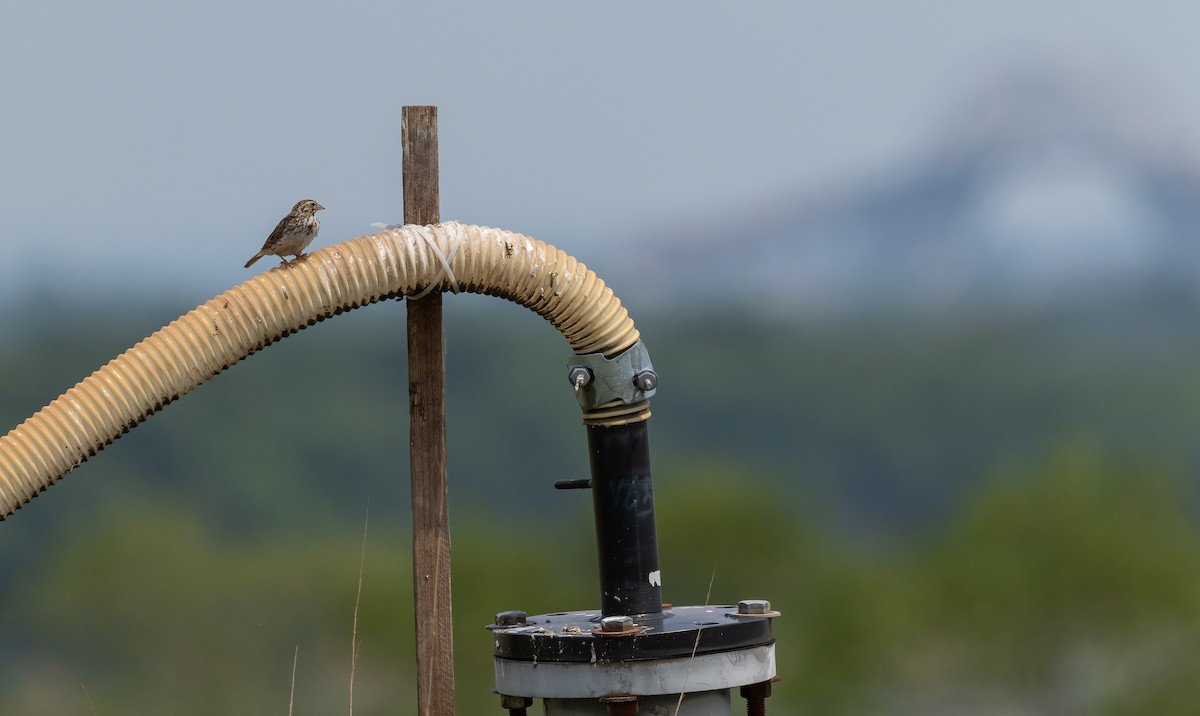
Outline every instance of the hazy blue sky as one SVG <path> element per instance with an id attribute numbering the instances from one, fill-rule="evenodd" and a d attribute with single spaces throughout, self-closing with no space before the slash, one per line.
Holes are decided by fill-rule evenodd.
<path id="1" fill-rule="evenodd" d="M 441 110 L 443 216 L 532 233 L 601 268 L 629 255 L 603 239 L 636 236 L 642 227 L 686 215 L 700 220 L 864 176 L 902 161 L 933 141 L 940 122 L 973 87 L 1017 64 L 1060 64 L 1120 75 L 1166 101 L 1183 127 L 1200 126 L 1199 6 L 1192 2 L 1087 2 L 924 0 L 913 2 L 506 2 L 115 2 L 8 2 L 0 10 L 0 205 L 6 226 L 0 282 L 69 280 L 53 290 L 66 300 L 86 300 L 96 268 L 105 271 L 104 284 L 151 296 L 179 283 L 199 302 L 253 274 L 241 266 L 296 199 L 313 196 L 325 205 L 320 246 L 370 231 L 371 222 L 400 220 L 399 115 L 404 104 L 437 104 Z"/>

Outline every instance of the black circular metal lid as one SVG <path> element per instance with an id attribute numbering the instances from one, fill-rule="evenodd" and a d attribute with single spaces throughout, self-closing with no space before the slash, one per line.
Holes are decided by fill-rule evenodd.
<path id="1" fill-rule="evenodd" d="M 501 658 L 537 662 L 608 662 L 672 658 L 742 649 L 774 643 L 771 620 L 775 615 L 739 615 L 736 605 L 670 607 L 660 614 L 633 617 L 633 627 L 624 631 L 602 631 L 600 611 L 562 612 L 528 617 L 521 623 L 487 626 L 493 633 L 494 656 Z"/>

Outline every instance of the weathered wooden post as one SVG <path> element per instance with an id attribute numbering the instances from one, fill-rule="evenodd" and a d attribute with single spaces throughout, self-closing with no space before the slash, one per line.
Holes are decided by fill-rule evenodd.
<path id="1" fill-rule="evenodd" d="M 417 300 L 407 302 L 407 334 L 410 410 L 410 455 L 413 528 L 413 567 L 418 713 L 422 716 L 454 716 L 454 697 L 450 541 L 446 471 L 445 399 L 445 366 L 441 292 L 434 291 Z M 404 106 L 402 114 L 404 224 L 428 225 L 440 222 L 440 202 L 438 160 L 437 108 L 433 106 Z"/>

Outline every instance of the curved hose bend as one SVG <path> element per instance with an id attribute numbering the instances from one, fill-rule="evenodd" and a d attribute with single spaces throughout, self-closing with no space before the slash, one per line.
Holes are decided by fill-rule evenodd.
<path id="1" fill-rule="evenodd" d="M 638 342 L 639 334 L 619 300 L 591 270 L 559 249 L 514 232 L 450 222 L 427 227 L 404 226 L 353 239 L 313 252 L 304 258 L 261 274 L 199 306 L 132 347 L 37 412 L 0 439 L 0 520 L 7 516 L 151 414 L 228 367 L 277 340 L 328 317 L 387 298 L 411 296 L 423 290 L 462 290 L 496 296 L 524 305 L 549 320 L 578 354 L 601 353 L 610 358 Z M 617 410 L 616 422 L 635 422 L 649 417 L 646 403 Z M 606 415 L 588 413 L 586 422 L 607 421 Z"/>

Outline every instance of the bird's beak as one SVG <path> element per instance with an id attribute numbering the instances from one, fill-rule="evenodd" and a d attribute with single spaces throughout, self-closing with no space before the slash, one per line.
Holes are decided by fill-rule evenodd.
<path id="1" fill-rule="evenodd" d="M 318 203 L 317 202 L 315 211 L 323 210 L 326 208 Z"/>

